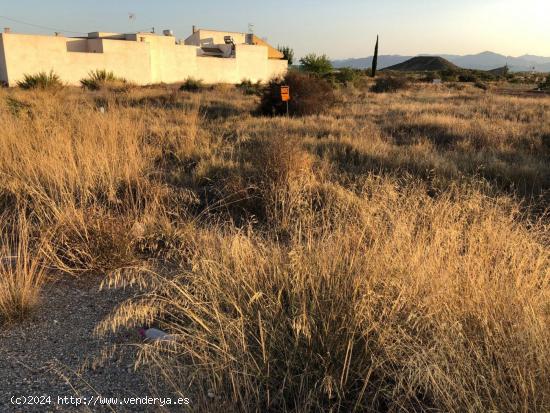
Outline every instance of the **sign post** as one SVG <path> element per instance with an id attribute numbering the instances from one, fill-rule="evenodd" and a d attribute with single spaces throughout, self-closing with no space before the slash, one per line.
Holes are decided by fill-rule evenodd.
<path id="1" fill-rule="evenodd" d="M 289 116 L 289 111 L 290 91 L 290 87 L 288 86 L 281 86 L 281 100 L 284 102 L 286 102 L 286 106 L 287 116 Z"/>

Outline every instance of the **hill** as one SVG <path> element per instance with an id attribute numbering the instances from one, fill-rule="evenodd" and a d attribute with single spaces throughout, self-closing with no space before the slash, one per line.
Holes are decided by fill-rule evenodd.
<path id="1" fill-rule="evenodd" d="M 508 66 L 505 66 L 501 67 L 493 69 L 487 71 L 488 73 L 497 76 L 505 76 L 509 71 L 509 70 Z"/>
<path id="2" fill-rule="evenodd" d="M 371 55 L 370 57 L 350 59 L 339 60 L 333 61 L 334 67 L 339 68 L 348 67 L 356 69 L 366 69 L 372 67 L 372 62 L 373 58 Z M 401 63 L 413 57 L 414 56 L 388 55 L 379 55 L 378 60 L 378 65 L 379 69 L 383 69 L 387 67 Z"/>
<path id="3" fill-rule="evenodd" d="M 383 70 L 406 71 L 411 71 L 409 72 L 420 71 L 432 71 L 455 70 L 459 70 L 460 68 L 449 61 L 441 57 L 437 56 L 418 56 L 405 61 L 405 62 L 388 67 Z"/>

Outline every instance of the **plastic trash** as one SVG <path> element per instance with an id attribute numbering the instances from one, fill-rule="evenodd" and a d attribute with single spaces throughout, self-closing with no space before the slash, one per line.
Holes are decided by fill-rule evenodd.
<path id="1" fill-rule="evenodd" d="M 141 337 L 146 340 L 154 342 L 157 341 L 167 342 L 171 342 L 175 341 L 175 337 L 161 330 L 154 328 L 143 328 L 139 330 L 139 332 Z"/>

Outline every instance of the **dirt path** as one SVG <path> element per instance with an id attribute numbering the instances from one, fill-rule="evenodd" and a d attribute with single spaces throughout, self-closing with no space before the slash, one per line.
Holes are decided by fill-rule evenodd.
<path id="1" fill-rule="evenodd" d="M 64 280 L 47 286 L 43 293 L 44 299 L 38 311 L 24 323 L 4 329 L 0 336 L 0 412 L 90 411 L 149 411 L 144 407 L 119 407 L 112 409 L 94 407 L 88 409 L 57 405 L 58 397 L 71 396 L 87 397 L 100 395 L 107 397 L 136 397 L 155 396 L 144 373 L 132 371 L 133 350 L 131 346 L 125 346 L 121 353 L 101 367 L 94 369 L 90 367 L 91 362 L 101 354 L 102 350 L 113 344 L 130 344 L 139 342 L 138 333 L 130 332 L 100 340 L 92 335 L 95 325 L 128 295 L 119 291 L 98 291 L 97 283 Z M 48 406 L 13 406 L 10 401 L 13 396 L 51 396 L 52 404 Z"/>

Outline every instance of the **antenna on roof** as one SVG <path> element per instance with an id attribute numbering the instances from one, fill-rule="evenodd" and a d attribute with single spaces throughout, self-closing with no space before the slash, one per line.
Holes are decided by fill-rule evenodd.
<path id="1" fill-rule="evenodd" d="M 254 32 L 254 24 L 252 23 L 248 23 L 248 32 L 251 34 L 255 33 Z"/>

